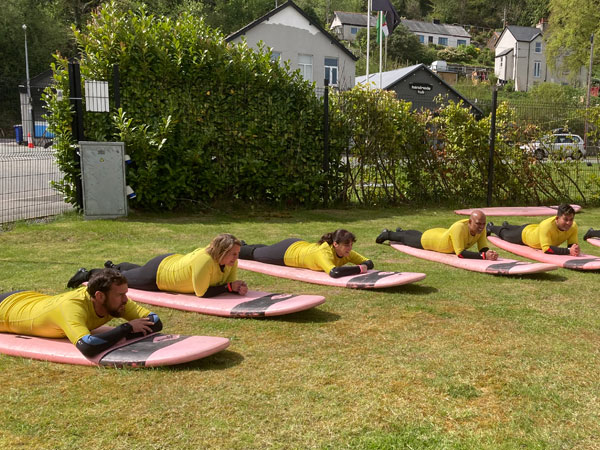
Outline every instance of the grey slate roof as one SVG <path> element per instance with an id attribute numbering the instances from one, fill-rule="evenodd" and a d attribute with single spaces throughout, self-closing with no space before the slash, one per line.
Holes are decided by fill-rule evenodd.
<path id="1" fill-rule="evenodd" d="M 367 14 L 362 13 L 348 12 L 338 11 L 334 11 L 334 13 L 343 25 L 353 25 L 367 28 Z M 376 27 L 377 20 L 375 16 L 371 16 L 371 27 Z"/>
<path id="2" fill-rule="evenodd" d="M 538 36 L 542 34 L 538 28 L 532 27 L 517 26 L 513 25 L 508 25 L 505 31 L 508 30 L 515 38 L 518 41 L 530 42 Z"/>
<path id="3" fill-rule="evenodd" d="M 415 20 L 402 19 L 401 21 L 404 26 L 414 33 L 425 33 L 469 38 L 472 36 L 461 26 L 442 24 L 437 24 L 430 22 L 417 21 Z"/>

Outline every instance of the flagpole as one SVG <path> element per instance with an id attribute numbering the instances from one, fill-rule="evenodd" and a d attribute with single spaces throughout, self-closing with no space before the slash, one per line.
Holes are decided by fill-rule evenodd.
<path id="1" fill-rule="evenodd" d="M 379 24 L 380 24 L 378 32 L 379 34 L 379 88 L 381 91 L 382 87 L 382 56 L 383 34 L 383 12 L 379 10 Z"/>
<path id="2" fill-rule="evenodd" d="M 368 0 L 367 28 L 367 46 L 366 67 L 366 80 L 367 86 L 370 86 L 369 79 L 369 60 L 370 38 L 370 28 L 371 6 L 371 0 Z"/>

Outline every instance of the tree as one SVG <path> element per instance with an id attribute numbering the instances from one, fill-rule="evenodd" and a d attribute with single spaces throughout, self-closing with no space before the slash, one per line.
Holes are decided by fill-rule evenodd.
<path id="1" fill-rule="evenodd" d="M 590 37 L 593 32 L 596 36 L 596 44 L 600 39 L 600 3 L 596 0 L 550 0 L 550 10 L 551 10 L 549 31 L 546 38 L 546 51 L 547 59 L 555 71 L 567 71 L 574 77 L 579 72 L 580 66 L 589 66 L 590 50 Z M 595 52 L 597 62 L 600 58 L 597 56 L 600 52 Z"/>

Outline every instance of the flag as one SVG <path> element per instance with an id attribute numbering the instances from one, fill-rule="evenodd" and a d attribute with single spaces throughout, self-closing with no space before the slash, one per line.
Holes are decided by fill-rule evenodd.
<path id="1" fill-rule="evenodd" d="M 379 43 L 381 38 L 382 32 L 384 37 L 387 37 L 389 34 L 388 26 L 387 24 L 387 20 L 383 13 L 379 13 L 378 15 L 377 26 L 377 43 Z"/>
<path id="2" fill-rule="evenodd" d="M 400 22 L 400 17 L 398 13 L 392 4 L 390 0 L 372 0 L 372 11 L 383 11 L 385 18 L 384 24 L 386 22 L 389 33 L 392 33 L 395 28 Z"/>

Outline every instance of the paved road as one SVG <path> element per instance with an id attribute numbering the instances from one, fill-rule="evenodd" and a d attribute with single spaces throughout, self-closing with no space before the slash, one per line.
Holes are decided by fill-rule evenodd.
<path id="1" fill-rule="evenodd" d="M 65 203 L 61 195 L 50 186 L 50 181 L 59 181 L 62 177 L 61 173 L 54 161 L 53 150 L 37 147 L 32 149 L 25 146 L 19 146 L 14 141 L 0 140 L 0 223 L 7 223 L 15 221 L 55 215 L 72 209 L 71 205 Z"/>

